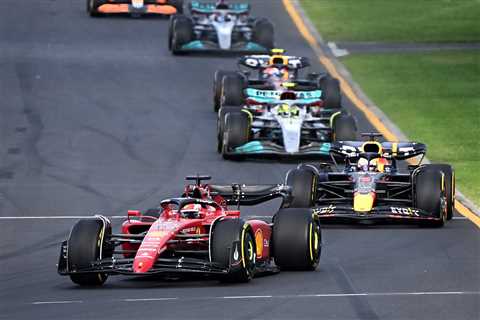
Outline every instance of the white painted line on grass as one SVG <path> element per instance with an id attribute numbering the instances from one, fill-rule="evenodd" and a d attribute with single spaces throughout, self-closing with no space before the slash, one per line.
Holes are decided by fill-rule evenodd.
<path id="1" fill-rule="evenodd" d="M 68 304 L 79 303 L 83 303 L 83 301 L 77 300 L 74 300 L 70 301 L 39 301 L 31 303 L 34 305 L 38 305 L 55 304 Z"/>
<path id="2" fill-rule="evenodd" d="M 338 48 L 336 43 L 334 42 L 328 42 L 327 44 L 330 49 L 335 57 L 340 57 L 344 56 L 349 55 L 349 51 L 345 49 L 342 49 Z"/>

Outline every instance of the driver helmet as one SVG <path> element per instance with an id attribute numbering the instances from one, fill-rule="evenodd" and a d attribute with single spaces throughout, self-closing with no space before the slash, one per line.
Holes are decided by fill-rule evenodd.
<path id="1" fill-rule="evenodd" d="M 216 9 L 219 10 L 227 10 L 229 9 L 229 5 L 224 1 L 226 0 L 219 0 L 216 5 Z"/>
<path id="2" fill-rule="evenodd" d="M 273 66 L 269 67 L 264 70 L 264 74 L 268 76 L 268 77 L 275 78 L 281 80 L 285 80 L 285 81 L 289 79 L 289 73 L 287 69 L 288 68 L 281 68 L 276 66 Z"/>
<path id="3" fill-rule="evenodd" d="M 359 158 L 358 162 L 357 163 L 357 170 L 360 171 L 364 171 L 364 172 L 368 171 L 368 169 L 369 161 L 365 158 Z"/>
<path id="4" fill-rule="evenodd" d="M 365 158 L 360 158 L 357 163 L 357 165 L 358 171 L 362 171 L 367 172 L 367 171 L 374 172 L 384 172 L 385 170 L 385 166 L 388 166 L 389 164 L 388 160 L 384 158 L 373 159 L 369 161 Z"/>
<path id="5" fill-rule="evenodd" d="M 197 219 L 201 217 L 201 213 L 200 215 L 201 209 L 201 204 L 188 204 L 182 208 L 180 212 L 182 217 L 184 218 L 193 219 Z"/>

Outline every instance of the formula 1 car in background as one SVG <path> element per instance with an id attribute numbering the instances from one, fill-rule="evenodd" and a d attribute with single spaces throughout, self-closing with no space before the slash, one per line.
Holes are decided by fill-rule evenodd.
<path id="1" fill-rule="evenodd" d="M 209 176 L 194 176 L 186 178 L 197 182 L 186 186 L 182 197 L 164 200 L 158 208 L 150 209 L 143 213 L 139 211 L 129 211 L 119 234 L 112 233 L 111 223 L 106 217 L 98 215 L 91 218 L 78 221 L 73 227 L 67 240 L 62 243 L 58 267 L 59 275 L 69 275 L 74 283 L 83 286 L 102 285 L 109 275 L 118 274 L 130 275 L 179 274 L 193 273 L 216 275 L 222 280 L 237 282 L 248 282 L 255 274 L 265 272 L 275 272 L 279 269 L 297 269 L 314 270 L 319 262 L 321 251 L 321 234 L 320 225 L 310 209 L 280 209 L 275 215 L 271 224 L 262 220 L 245 220 L 241 218 L 239 205 L 253 205 L 277 198 L 282 198 L 287 204 L 290 200 L 289 188 L 282 185 L 210 185 L 202 183 Z M 229 209 L 227 205 L 237 205 L 235 209 Z"/>
<path id="2" fill-rule="evenodd" d="M 292 187 L 294 199 L 291 204 L 295 207 L 313 207 L 321 221 L 377 222 L 409 222 L 440 227 L 452 218 L 455 199 L 455 176 L 452 167 L 446 164 L 420 164 L 426 152 L 426 147 L 423 143 L 409 142 L 381 142 L 375 141 L 376 134 L 368 133 L 370 140 L 365 142 L 345 141 L 333 143 L 331 149 L 332 155 L 343 157 L 346 166 L 341 170 L 335 162 L 335 170 L 326 165 L 319 169 L 309 165 L 302 165 L 288 172 L 285 183 Z M 420 156 L 422 156 L 417 165 L 409 165 L 403 171 L 397 162 Z"/>
<path id="3" fill-rule="evenodd" d="M 107 14 L 130 14 L 135 16 L 147 14 L 158 15 L 170 15 L 183 13 L 183 0 L 87 0 L 87 11 L 91 16 L 95 17 Z"/>
<path id="4" fill-rule="evenodd" d="M 263 98 L 264 102 L 268 102 L 272 99 L 278 99 L 279 95 L 285 90 L 283 83 L 294 83 L 297 91 L 302 92 L 307 95 L 309 91 L 314 91 L 321 90 L 321 94 L 322 106 L 333 108 L 341 108 L 341 94 L 339 81 L 326 73 L 318 73 L 310 72 L 305 75 L 301 72 L 310 66 L 309 58 L 295 56 L 285 55 L 286 50 L 280 49 L 272 49 L 271 54 L 257 55 L 250 55 L 240 58 L 238 62 L 239 71 L 231 71 L 219 70 L 215 72 L 213 84 L 214 102 L 214 111 L 217 112 L 221 106 L 240 106 L 246 103 L 246 101 L 255 90 L 246 91 L 249 89 L 257 89 L 262 90 Z M 260 96 L 254 97 L 258 100 Z"/>
<path id="5" fill-rule="evenodd" d="M 329 155 L 331 142 L 339 140 L 356 140 L 356 124 L 353 116 L 338 108 L 325 108 L 321 99 L 322 94 L 320 90 L 305 92 L 285 91 L 278 97 L 266 98 L 269 92 L 250 88 L 246 90 L 249 95 L 245 105 L 241 108 L 234 106 L 225 106 L 220 109 L 217 124 L 217 150 L 226 159 L 240 159 L 246 157 L 264 157 L 268 156 L 283 157 L 298 157 L 323 158 Z M 284 86 L 292 88 L 295 84 L 284 83 Z"/>
<path id="6" fill-rule="evenodd" d="M 274 47 L 274 28 L 272 23 L 266 18 L 254 18 L 250 17 L 250 5 L 241 3 L 229 4 L 222 0 L 216 3 L 193 1 L 189 4 L 191 16 L 181 15 L 176 15 L 171 17 L 169 30 L 169 48 L 173 54 L 178 54 L 184 52 L 215 51 L 256 52 L 267 52 Z"/>

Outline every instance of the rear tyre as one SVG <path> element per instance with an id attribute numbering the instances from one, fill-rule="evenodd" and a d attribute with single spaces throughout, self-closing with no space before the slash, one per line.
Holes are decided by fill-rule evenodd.
<path id="1" fill-rule="evenodd" d="M 230 159 L 232 158 L 229 154 L 230 151 L 235 148 L 243 145 L 247 143 L 249 139 L 250 127 L 250 120 L 246 112 L 235 112 L 227 113 L 225 117 L 225 125 L 223 135 L 222 151 L 222 155 L 224 159 Z"/>
<path id="2" fill-rule="evenodd" d="M 443 172 L 445 176 L 444 180 L 445 182 L 446 209 L 447 215 L 447 220 L 451 220 L 453 216 L 454 207 L 455 199 L 455 173 L 451 165 L 445 164 L 429 164 L 427 167 L 433 170 L 439 170 Z"/>
<path id="3" fill-rule="evenodd" d="M 341 108 L 341 94 L 340 85 L 338 80 L 330 76 L 326 76 L 319 79 L 319 87 L 322 92 L 322 98 L 324 102 L 325 107 L 330 108 Z"/>
<path id="4" fill-rule="evenodd" d="M 192 41 L 193 39 L 193 24 L 192 19 L 188 17 L 183 15 L 176 15 L 171 18 L 171 24 L 169 34 L 170 47 L 174 55 L 180 54 L 182 46 Z"/>
<path id="5" fill-rule="evenodd" d="M 219 265 L 223 268 L 229 270 L 228 274 L 221 278 L 222 281 L 233 282 L 248 282 L 254 277 L 256 260 L 255 243 L 249 227 L 242 220 L 236 219 L 224 219 L 214 224 L 211 239 L 211 260 Z"/>
<path id="6" fill-rule="evenodd" d="M 222 152 L 223 139 L 224 131 L 226 120 L 226 114 L 231 113 L 240 112 L 242 108 L 235 106 L 225 106 L 220 108 L 218 112 L 217 123 L 217 152 L 220 153 Z"/>
<path id="7" fill-rule="evenodd" d="M 98 261 L 103 258 L 112 256 L 112 252 L 108 250 L 104 243 L 104 238 L 111 236 L 111 227 L 109 224 L 104 227 L 104 220 L 95 218 L 93 219 L 83 219 L 77 222 L 72 229 L 68 241 L 68 270 L 71 272 L 80 271 L 83 269 L 90 267 L 92 262 Z M 71 274 L 70 277 L 73 282 L 81 286 L 100 286 L 107 280 L 108 274 L 100 273 L 85 273 Z"/>
<path id="8" fill-rule="evenodd" d="M 213 88 L 213 95 L 214 97 L 213 101 L 214 105 L 214 111 L 217 113 L 221 106 L 222 94 L 222 87 L 223 77 L 229 75 L 233 75 L 234 77 L 237 73 L 238 72 L 229 71 L 217 70 L 214 75 Z"/>
<path id="9" fill-rule="evenodd" d="M 168 0 L 168 4 L 176 8 L 177 11 L 176 14 L 183 14 L 184 2 L 184 0 Z"/>
<path id="10" fill-rule="evenodd" d="M 252 41 L 260 45 L 268 50 L 274 49 L 274 29 L 273 25 L 269 20 L 265 18 L 260 19 L 256 20 L 253 26 Z"/>
<path id="11" fill-rule="evenodd" d="M 300 168 L 296 168 L 289 171 L 286 176 L 286 184 L 292 188 L 292 194 L 293 198 L 289 205 L 290 207 L 299 208 L 309 208 L 313 206 L 315 201 L 316 193 L 316 175 L 310 170 Z"/>
<path id="12" fill-rule="evenodd" d="M 441 227 L 445 224 L 447 218 L 445 204 L 445 174 L 437 168 L 426 165 L 419 168 L 414 174 L 414 189 L 415 207 L 430 213 L 433 217 L 441 219 L 440 220 L 429 223 L 430 226 Z"/>
<path id="13" fill-rule="evenodd" d="M 355 141 L 357 135 L 356 124 L 354 119 L 351 115 L 342 113 L 337 115 L 333 118 L 332 125 L 332 141 L 336 142 L 337 141 Z"/>
<path id="14" fill-rule="evenodd" d="M 234 106 L 242 106 L 245 101 L 244 90 L 246 87 L 246 80 L 243 75 L 237 73 L 226 75 L 222 78 L 221 85 L 221 103 L 220 101 L 221 106 L 225 105 Z"/>
<path id="15" fill-rule="evenodd" d="M 280 209 L 274 218 L 273 235 L 273 249 L 275 262 L 278 267 L 283 270 L 315 270 L 319 263 L 321 254 L 321 231 L 319 221 L 313 218 L 311 209 L 291 208 L 288 209 Z"/>
<path id="16" fill-rule="evenodd" d="M 86 3 L 87 9 L 87 13 L 92 17 L 98 17 L 102 15 L 100 14 L 102 13 L 98 12 L 98 8 L 102 5 L 106 3 L 106 1 L 104 0 L 87 0 Z"/>

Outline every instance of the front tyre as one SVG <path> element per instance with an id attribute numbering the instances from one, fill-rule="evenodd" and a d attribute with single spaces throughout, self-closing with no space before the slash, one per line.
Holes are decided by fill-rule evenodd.
<path id="1" fill-rule="evenodd" d="M 219 109 L 218 113 L 217 122 L 217 152 L 220 153 L 222 152 L 223 141 L 224 137 L 224 133 L 226 122 L 226 115 L 229 113 L 233 113 L 241 111 L 241 108 L 236 106 L 224 106 Z"/>
<path id="2" fill-rule="evenodd" d="M 231 71 L 217 70 L 214 75 L 213 88 L 213 96 L 214 112 L 218 112 L 221 106 L 222 94 L 222 88 L 223 78 L 228 75 L 233 75 L 234 77 L 237 73 L 238 72 Z"/>
<path id="3" fill-rule="evenodd" d="M 210 246 L 212 262 L 216 263 L 229 272 L 220 280 L 230 282 L 248 282 L 253 278 L 255 271 L 256 256 L 255 247 L 255 243 L 249 226 L 239 219 L 225 219 L 217 222 L 212 226 L 212 233 Z"/>
<path id="4" fill-rule="evenodd" d="M 339 81 L 331 76 L 327 75 L 327 76 L 320 78 L 318 84 L 319 87 L 322 92 L 322 99 L 324 102 L 324 106 L 328 108 L 341 108 L 341 93 Z"/>
<path id="5" fill-rule="evenodd" d="M 184 15 L 176 15 L 172 17 L 169 33 L 169 39 L 171 51 L 175 55 L 182 53 L 182 47 L 193 40 L 193 23 L 192 19 Z"/>
<path id="6" fill-rule="evenodd" d="M 290 186 L 292 190 L 292 194 L 293 198 L 289 206 L 296 208 L 309 208 L 313 206 L 315 201 L 316 193 L 316 176 L 311 170 L 307 170 L 302 168 L 296 168 L 289 171 L 286 176 L 286 185 Z"/>
<path id="7" fill-rule="evenodd" d="M 433 170 L 440 170 L 445 176 L 444 180 L 445 184 L 446 209 L 447 215 L 447 220 L 451 220 L 453 216 L 455 199 L 455 173 L 451 165 L 445 164 L 429 164 L 428 167 Z"/>
<path id="8" fill-rule="evenodd" d="M 106 1 L 104 0 L 86 0 L 86 4 L 87 12 L 91 17 L 98 17 L 102 15 L 100 14 L 102 13 L 98 12 L 98 8 L 102 5 L 106 3 Z"/>
<path id="9" fill-rule="evenodd" d="M 244 91 L 247 86 L 245 77 L 241 74 L 237 72 L 231 74 L 225 75 L 221 78 L 221 98 L 220 105 L 241 106 L 245 103 L 245 96 Z"/>
<path id="10" fill-rule="evenodd" d="M 443 227 L 447 219 L 445 189 L 445 174 L 437 168 L 425 165 L 414 171 L 414 193 L 415 207 L 429 213 L 438 220 L 434 220 L 428 225 L 436 227 Z"/>
<path id="11" fill-rule="evenodd" d="M 225 119 L 225 126 L 223 132 L 222 151 L 222 155 L 224 159 L 231 159 L 230 153 L 232 150 L 247 143 L 249 139 L 250 131 L 250 120 L 248 114 L 245 112 L 241 111 L 239 112 L 231 112 L 226 114 Z"/>
<path id="12" fill-rule="evenodd" d="M 321 254 L 321 231 L 319 221 L 315 219 L 310 209 L 294 208 L 280 209 L 274 218 L 273 235 L 273 248 L 275 262 L 278 267 L 283 270 L 315 270 L 319 263 Z"/>
<path id="13" fill-rule="evenodd" d="M 258 44 L 265 48 L 265 49 L 270 50 L 274 48 L 274 26 L 269 20 L 265 18 L 260 19 L 256 20 L 253 26 L 253 30 L 252 37 L 253 42 Z"/>
<path id="14" fill-rule="evenodd" d="M 104 220 L 99 218 L 93 218 L 91 219 L 83 219 L 77 222 L 72 229 L 68 241 L 68 270 L 71 272 L 70 277 L 73 282 L 81 286 L 101 286 L 106 280 L 108 276 L 106 273 L 82 273 L 82 270 L 88 269 L 93 262 L 112 256 L 112 252 L 105 244 L 105 239 L 110 237 L 111 233 L 111 225 Z"/>
<path id="15" fill-rule="evenodd" d="M 334 116 L 332 120 L 332 142 L 341 141 L 355 141 L 357 134 L 356 124 L 354 119 L 350 114 L 341 113 Z"/>
<path id="16" fill-rule="evenodd" d="M 168 4 L 172 6 L 177 10 L 176 14 L 183 14 L 184 2 L 184 0 L 168 0 L 167 4 Z"/>

